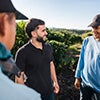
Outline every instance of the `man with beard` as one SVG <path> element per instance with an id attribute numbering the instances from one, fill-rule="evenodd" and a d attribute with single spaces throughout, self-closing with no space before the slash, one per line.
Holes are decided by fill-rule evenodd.
<path id="1" fill-rule="evenodd" d="M 58 93 L 59 91 L 59 87 L 56 76 L 55 67 L 53 61 L 52 49 L 50 45 L 50 44 L 45 43 L 47 34 L 49 34 L 46 31 L 45 22 L 39 19 L 33 18 L 31 19 L 30 19 L 26 25 L 25 29 L 30 39 L 30 41 L 23 46 L 17 51 L 15 59 L 16 60 L 16 64 L 19 66 L 22 71 L 24 71 L 27 77 L 27 82 L 26 80 L 25 84 L 33 89 L 34 89 L 41 94 L 41 96 L 42 100 L 54 100 L 54 93 Z"/>
<path id="2" fill-rule="evenodd" d="M 82 48 L 81 51 L 79 60 L 76 71 L 75 78 L 76 76 L 75 82 L 75 84 L 74 82 L 76 88 L 79 89 L 80 89 L 80 100 L 92 100 L 92 97 L 94 97 L 94 99 L 93 100 L 100 100 L 100 14 L 99 14 L 95 16 L 92 23 L 88 26 L 92 27 L 92 30 L 93 36 L 88 36 L 83 42 Z"/>

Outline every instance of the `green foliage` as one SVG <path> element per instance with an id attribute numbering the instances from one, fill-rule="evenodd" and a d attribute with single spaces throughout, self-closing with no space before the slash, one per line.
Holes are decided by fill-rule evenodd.
<path id="1" fill-rule="evenodd" d="M 82 39 L 80 35 L 75 34 L 65 33 L 64 40 L 66 45 L 67 44 L 69 46 L 77 43 L 81 43 L 82 41 Z"/>
<path id="2" fill-rule="evenodd" d="M 53 49 L 54 61 L 57 71 L 61 70 L 66 64 L 66 51 L 67 47 L 64 42 L 62 43 L 63 42 L 59 42 L 55 40 L 51 40 L 48 42 L 52 45 Z"/>
<path id="3" fill-rule="evenodd" d="M 82 40 L 83 39 L 88 36 L 91 36 L 92 34 L 92 32 L 87 32 L 84 34 L 82 34 L 81 38 L 82 36 Z"/>
<path id="4" fill-rule="evenodd" d="M 65 45 L 69 46 L 76 43 L 81 43 L 82 41 L 82 40 L 81 36 L 77 34 L 73 34 L 70 32 L 66 30 L 56 30 L 58 31 L 54 30 L 49 30 L 48 28 L 48 33 L 49 33 L 47 37 L 48 37 L 48 40 L 55 40 L 60 42 L 64 42 L 65 44 Z"/>
<path id="5" fill-rule="evenodd" d="M 24 29 L 26 22 L 22 21 L 17 23 L 16 34 L 16 39 L 15 44 L 12 50 L 12 54 L 15 55 L 16 52 L 19 48 L 20 47 L 25 44 L 28 40 L 28 38 L 27 33 L 26 35 Z"/>
<path id="6" fill-rule="evenodd" d="M 78 54 L 74 54 L 77 52 L 79 55 L 79 51 L 78 53 L 76 47 L 73 47 L 73 49 L 70 48 L 71 45 L 75 45 L 77 43 L 82 43 L 82 40 L 81 35 L 76 34 L 66 30 L 65 29 L 63 30 L 59 29 L 61 30 L 56 29 L 58 30 L 54 29 L 55 30 L 51 29 L 49 30 L 48 28 L 47 32 L 49 33 L 48 35 L 48 39 L 54 49 L 54 55 L 55 63 L 57 71 L 59 71 L 63 69 L 65 67 L 63 66 L 68 66 L 73 67 L 76 63 L 78 59 L 79 58 L 75 56 Z"/>
<path id="7" fill-rule="evenodd" d="M 66 53 L 67 57 L 67 64 L 65 65 L 70 66 L 71 69 L 75 69 L 77 65 L 77 63 L 79 56 L 81 48 L 81 43 L 77 43 L 73 45 L 72 45 L 68 48 Z"/>
<path id="8" fill-rule="evenodd" d="M 60 42 L 64 42 L 64 34 L 57 32 L 50 32 L 47 37 L 49 41 L 50 40 L 55 40 Z"/>
<path id="9" fill-rule="evenodd" d="M 83 38 L 84 38 L 88 35 L 91 35 L 91 33 L 87 31 L 88 33 L 87 35 L 87 32 L 85 36 L 84 34 L 81 35 L 77 34 L 79 33 L 86 32 L 84 31 L 80 31 L 76 30 L 76 31 L 74 30 L 75 31 L 65 29 L 61 29 L 57 28 L 59 29 L 53 28 L 51 29 L 47 28 L 48 35 L 47 38 L 47 42 L 49 42 L 52 46 L 53 48 L 54 60 L 57 72 L 63 69 L 65 65 L 66 66 L 70 66 L 71 67 L 75 65 L 78 59 L 79 52 L 78 48 L 79 46 L 75 44 L 79 44 L 81 45 Z M 13 55 L 15 55 L 16 52 L 19 48 L 20 47 L 26 43 L 29 39 L 27 35 L 24 30 L 24 29 L 26 22 L 22 21 L 17 23 L 16 35 L 16 39 L 14 47 L 12 50 Z M 77 33 L 75 32 L 79 32 Z"/>

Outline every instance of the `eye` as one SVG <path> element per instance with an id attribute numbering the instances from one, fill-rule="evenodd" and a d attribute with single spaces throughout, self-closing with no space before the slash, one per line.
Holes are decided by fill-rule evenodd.
<path id="1" fill-rule="evenodd" d="M 97 29 L 97 27 L 92 27 L 93 29 Z"/>

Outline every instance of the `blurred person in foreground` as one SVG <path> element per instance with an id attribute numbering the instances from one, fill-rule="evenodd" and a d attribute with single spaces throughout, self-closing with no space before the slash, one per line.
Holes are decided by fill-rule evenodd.
<path id="1" fill-rule="evenodd" d="M 88 26 L 91 27 L 92 27 L 92 31 L 93 35 L 91 36 L 86 37 L 83 42 L 81 51 L 77 67 L 75 77 L 76 77 L 74 85 L 75 85 L 76 89 L 80 89 L 80 100 L 92 100 L 93 97 L 94 99 L 95 100 L 100 100 L 100 14 L 99 14 L 95 16 L 92 23 Z"/>
<path id="2" fill-rule="evenodd" d="M 46 43 L 46 37 L 48 33 L 46 31 L 45 22 L 43 20 L 35 18 L 31 18 L 27 23 L 25 28 L 26 32 L 28 35 L 30 39 L 30 41 L 20 48 L 19 49 L 16 54 L 15 59 L 16 63 L 22 71 L 24 71 L 27 77 L 25 84 L 33 89 L 34 89 L 41 94 L 41 96 L 42 100 L 54 100 L 54 93 L 58 93 L 59 91 L 59 86 L 57 80 L 55 69 L 55 67 L 53 61 L 52 46 L 51 48 L 50 44 Z"/>
<path id="3" fill-rule="evenodd" d="M 21 85 L 23 82 L 23 77 L 24 73 L 22 72 L 21 71 L 20 76 L 16 76 L 17 78 L 17 82 L 21 84 L 17 84 L 13 82 L 13 81 L 8 78 L 9 77 L 2 72 L 5 71 L 9 74 L 13 74 L 18 75 L 16 74 L 19 69 L 14 65 L 16 65 L 13 60 L 10 51 L 11 50 L 13 46 L 15 41 L 16 27 L 16 13 L 18 13 L 18 12 L 13 5 L 11 1 L 12 0 L 0 0 L 0 100 L 41 100 L 40 97 L 40 95 L 35 91 L 31 89 L 24 85 Z"/>

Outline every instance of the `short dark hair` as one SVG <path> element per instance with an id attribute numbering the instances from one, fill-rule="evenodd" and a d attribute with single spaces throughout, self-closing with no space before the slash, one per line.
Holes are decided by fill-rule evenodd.
<path id="1" fill-rule="evenodd" d="M 25 29 L 25 30 L 29 37 L 31 38 L 32 37 L 31 32 L 35 30 L 38 26 L 39 25 L 45 25 L 45 22 L 43 20 L 35 18 L 30 19 L 26 24 Z"/>

